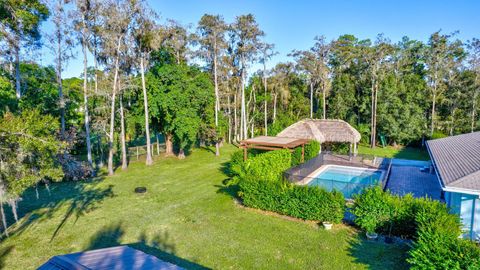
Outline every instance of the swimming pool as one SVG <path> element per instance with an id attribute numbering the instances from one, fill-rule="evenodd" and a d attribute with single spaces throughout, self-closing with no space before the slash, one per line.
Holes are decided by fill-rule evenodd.
<path id="1" fill-rule="evenodd" d="M 308 177 L 312 179 L 306 185 L 313 186 L 319 186 L 329 190 L 335 189 L 343 193 L 346 198 L 352 198 L 353 194 L 361 192 L 364 188 L 378 184 L 383 178 L 384 174 L 383 170 L 343 166 L 331 165 L 325 165 Z"/>

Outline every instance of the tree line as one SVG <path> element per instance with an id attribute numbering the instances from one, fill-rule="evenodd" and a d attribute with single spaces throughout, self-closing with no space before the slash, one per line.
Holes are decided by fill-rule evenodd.
<path id="1" fill-rule="evenodd" d="M 186 26 L 174 20 L 164 20 L 142 0 L 79 0 L 71 1 L 53 0 L 47 3 L 39 0 L 4 0 L 0 7 L 0 113 L 4 115 L 0 146 L 2 166 L 17 162 L 31 164 L 21 152 L 11 155 L 10 151 L 24 142 L 7 143 L 6 138 L 22 132 L 21 125 L 11 125 L 4 122 L 41 115 L 52 117 L 39 119 L 40 124 L 58 120 L 58 135 L 39 130 L 23 133 L 28 138 L 39 137 L 37 151 L 42 151 L 40 144 L 53 138 L 70 146 L 58 147 L 58 155 L 50 158 L 57 159 L 65 154 L 84 154 L 88 166 L 101 165 L 106 161 L 108 173 L 113 174 L 116 163 L 121 163 L 123 169 L 128 167 L 127 144 L 142 137 L 147 144 L 146 165 L 152 164 L 151 141 L 163 135 L 166 145 L 166 154 L 183 158 L 193 145 L 215 145 L 216 155 L 220 155 L 221 144 L 231 143 L 259 135 L 274 135 L 287 126 L 303 118 L 341 118 L 356 127 L 362 135 L 363 142 L 375 147 L 380 136 L 390 144 L 419 144 L 423 139 L 478 130 L 480 79 L 480 40 L 460 41 L 455 33 L 434 32 L 426 42 L 405 38 L 395 44 L 382 34 L 373 39 L 361 39 L 347 34 L 330 41 L 320 35 L 313 39 L 311 49 L 291 51 L 291 60 L 267 68 L 276 52 L 274 44 L 266 42 L 266 35 L 252 14 L 240 15 L 229 23 L 220 15 L 205 14 L 195 26 Z M 7 178 L 19 173 L 30 179 L 22 186 L 27 187 L 45 179 L 40 168 L 26 167 L 3 175 L 4 190 L 8 190 Z M 83 71 L 81 77 L 65 79 L 62 74 L 73 56 L 83 59 Z M 51 50 L 55 63 L 50 66 L 39 65 L 38 50 L 42 46 Z M 53 26 L 47 34 L 40 31 L 41 24 L 50 18 Z M 46 168 L 56 167 L 55 161 L 44 162 Z M 259 64 L 263 67 L 252 73 L 252 67 Z M 75 48 L 81 48 L 79 55 L 74 54 Z"/>

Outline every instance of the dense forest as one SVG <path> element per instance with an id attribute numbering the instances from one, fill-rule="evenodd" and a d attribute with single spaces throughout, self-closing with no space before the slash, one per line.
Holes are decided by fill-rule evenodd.
<path id="1" fill-rule="evenodd" d="M 275 46 L 266 42 L 266 35 L 252 14 L 242 15 L 227 23 L 221 15 L 204 14 L 196 26 L 186 26 L 174 20 L 160 18 L 144 1 L 82 0 L 73 1 L 3 0 L 0 6 L 0 146 L 2 200 L 13 204 L 24 189 L 43 181 L 53 181 L 67 178 L 77 179 L 96 173 L 90 169 L 107 165 L 108 173 L 113 175 L 116 164 L 128 167 L 127 144 L 140 138 L 147 143 L 146 164 L 152 164 L 152 143 L 162 134 L 166 144 L 166 154 L 184 158 L 193 145 L 215 145 L 218 156 L 222 145 L 258 135 L 274 135 L 287 126 L 303 118 L 343 119 L 358 129 L 364 143 L 375 147 L 380 136 L 390 145 L 420 145 L 424 139 L 479 130 L 480 56 L 480 40 L 460 41 L 455 33 L 435 32 L 423 42 L 405 37 L 396 44 L 380 33 L 374 40 L 363 40 L 347 33 L 331 41 L 320 35 L 314 38 L 310 49 L 291 51 L 291 61 L 274 64 L 269 62 L 276 53 Z M 83 58 L 83 72 L 79 78 L 64 78 L 62 74 L 72 57 Z M 50 49 L 54 57 L 52 66 L 41 65 L 36 53 L 41 47 Z M 39 29 L 49 19 L 53 25 L 46 34 Z M 251 66 L 264 66 L 255 72 Z"/>

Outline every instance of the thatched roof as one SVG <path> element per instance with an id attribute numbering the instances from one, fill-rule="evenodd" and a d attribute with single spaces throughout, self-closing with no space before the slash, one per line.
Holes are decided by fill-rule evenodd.
<path id="1" fill-rule="evenodd" d="M 245 140 L 241 141 L 241 145 L 254 145 L 269 146 L 283 148 L 294 148 L 299 146 L 308 142 L 309 140 L 293 138 L 271 137 L 273 136 L 257 136 L 259 137 L 252 138 Z"/>
<path id="2" fill-rule="evenodd" d="M 360 141 L 361 137 L 360 133 L 348 123 L 342 120 L 330 119 L 326 120 L 316 119 L 304 119 L 288 127 L 278 134 L 277 137 L 281 137 L 303 139 L 315 140 L 321 143 L 328 142 L 338 142 L 357 143 Z"/>

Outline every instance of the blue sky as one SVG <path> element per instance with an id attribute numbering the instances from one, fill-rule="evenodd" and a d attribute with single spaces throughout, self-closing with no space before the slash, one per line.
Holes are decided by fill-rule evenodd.
<path id="1" fill-rule="evenodd" d="M 249 13 L 254 14 L 261 28 L 266 34 L 265 40 L 270 43 L 274 43 L 279 54 L 270 62 L 270 66 L 281 61 L 286 61 L 291 59 L 286 55 L 294 49 L 307 49 L 312 46 L 314 37 L 318 35 L 325 35 L 328 40 L 334 39 L 343 34 L 353 34 L 361 39 L 374 39 L 379 33 L 383 33 L 394 42 L 398 41 L 404 36 L 419 40 L 426 41 L 431 33 L 441 29 L 445 33 L 460 31 L 457 37 L 465 41 L 475 37 L 480 38 L 480 1 L 446 1 L 442 0 L 394 1 L 367 0 L 361 1 L 316 1 L 298 0 L 294 1 L 254 0 L 239 0 L 235 1 L 215 0 L 149 0 L 151 7 L 158 12 L 163 20 L 167 18 L 174 19 L 185 25 L 190 25 L 194 27 L 203 14 L 221 14 L 227 22 L 232 22 L 236 16 Z M 78 76 L 81 71 L 81 59 L 75 59 L 70 61 L 69 65 L 64 73 L 64 77 Z M 44 51 L 42 63 L 48 65 L 51 61 L 51 57 Z M 44 30 L 50 25 L 45 23 Z M 82 57 L 78 53 L 77 58 Z"/>

